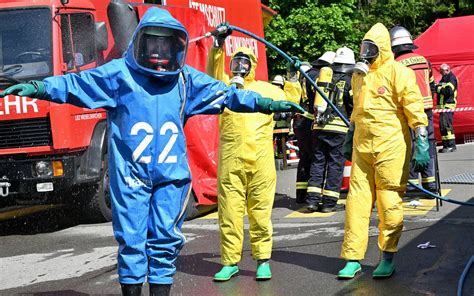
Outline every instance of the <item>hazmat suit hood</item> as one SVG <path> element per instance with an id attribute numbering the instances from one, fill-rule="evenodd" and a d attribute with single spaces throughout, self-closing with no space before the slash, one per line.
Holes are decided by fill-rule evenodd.
<path id="1" fill-rule="evenodd" d="M 139 32 L 145 27 L 161 27 L 170 29 L 180 31 L 186 36 L 186 44 L 182 53 L 180 52 L 181 57 L 186 61 L 186 57 L 188 45 L 188 33 L 184 26 L 179 21 L 172 17 L 168 11 L 155 7 L 151 7 L 146 12 L 137 27 L 129 44 L 125 57 L 126 64 L 134 70 L 146 76 L 151 76 L 163 80 L 170 80 L 175 79 L 184 67 L 184 65 L 175 71 L 171 72 L 162 72 L 141 66 L 137 61 L 135 57 L 135 48 L 136 40 L 139 36 Z"/>
<path id="2" fill-rule="evenodd" d="M 372 71 L 378 68 L 382 65 L 391 60 L 395 60 L 391 48 L 391 44 L 390 35 L 388 30 L 382 23 L 376 23 L 365 35 L 363 40 L 370 40 L 374 42 L 378 46 L 379 52 L 378 56 L 374 62 L 370 67 L 369 71 Z"/>
<path id="3" fill-rule="evenodd" d="M 238 47 L 234 52 L 231 57 L 231 61 L 238 53 L 243 53 L 249 57 L 251 63 L 251 67 L 249 73 L 244 79 L 246 83 L 253 82 L 255 79 L 257 63 L 257 59 L 252 50 L 248 48 L 244 47 Z"/>

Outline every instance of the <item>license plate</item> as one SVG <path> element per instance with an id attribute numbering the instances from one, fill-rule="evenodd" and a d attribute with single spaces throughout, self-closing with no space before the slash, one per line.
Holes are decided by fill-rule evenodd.
<path id="1" fill-rule="evenodd" d="M 37 190 L 37 192 L 48 192 L 53 191 L 53 183 L 49 182 L 45 183 L 40 183 L 36 184 Z"/>

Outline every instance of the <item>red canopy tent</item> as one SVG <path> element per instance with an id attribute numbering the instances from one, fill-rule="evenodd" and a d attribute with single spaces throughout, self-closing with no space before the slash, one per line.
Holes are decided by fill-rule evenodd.
<path id="1" fill-rule="evenodd" d="M 444 63 L 448 64 L 458 80 L 458 86 L 457 107 L 454 118 L 454 126 L 457 142 L 467 139 L 474 140 L 474 15 L 461 17 L 439 19 L 415 40 L 415 44 L 420 48 L 416 52 L 424 56 L 432 63 L 435 80 L 437 83 L 441 78 L 439 70 L 440 65 Z M 434 120 L 436 137 L 440 139 L 438 124 L 438 115 L 435 110 Z"/>

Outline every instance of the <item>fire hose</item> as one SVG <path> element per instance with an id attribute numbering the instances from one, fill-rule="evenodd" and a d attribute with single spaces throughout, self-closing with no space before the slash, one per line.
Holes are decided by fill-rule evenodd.
<path id="1" fill-rule="evenodd" d="M 229 29 L 235 31 L 239 32 L 255 39 L 261 42 L 267 46 L 274 50 L 289 62 L 293 64 L 296 61 L 287 54 L 271 43 L 260 37 L 248 31 L 241 28 L 230 25 L 225 28 L 221 27 L 212 32 L 207 33 L 204 37 L 209 37 L 212 35 L 216 35 L 221 31 Z M 327 103 L 337 114 L 345 124 L 349 127 L 350 123 L 349 121 L 342 113 L 328 98 L 320 88 L 316 85 L 315 81 L 310 78 L 300 67 L 298 70 L 301 74 L 314 88 L 322 97 Z M 423 188 L 418 184 L 408 180 L 408 183 L 429 196 L 451 203 L 468 206 L 474 206 L 474 203 L 465 202 L 444 197 L 440 195 L 435 194 Z M 473 255 L 463 271 L 458 283 L 457 296 L 461 296 L 464 282 L 466 276 L 468 271 L 474 260 L 474 256 Z M 309 114 L 302 114 L 308 117 L 311 115 L 307 112 L 304 112 Z"/>
<path id="2" fill-rule="evenodd" d="M 206 33 L 205 37 L 209 37 L 217 34 L 223 31 L 227 30 L 231 30 L 239 32 L 255 39 L 261 42 L 278 53 L 287 61 L 294 64 L 295 60 L 276 46 L 264 39 L 244 29 L 231 25 L 225 27 L 221 27 L 211 32 Z M 308 81 L 327 103 L 337 114 L 345 124 L 349 127 L 351 122 L 347 119 L 344 115 L 328 98 L 324 93 L 317 85 L 315 81 L 309 77 L 310 76 L 299 67 L 298 70 L 304 78 Z M 468 206 L 474 206 L 474 203 L 465 202 L 448 198 L 440 195 L 438 195 L 423 188 L 418 184 L 408 180 L 408 183 L 429 196 L 441 200 L 451 203 Z M 303 116 L 311 116 L 308 114 L 303 114 Z"/>

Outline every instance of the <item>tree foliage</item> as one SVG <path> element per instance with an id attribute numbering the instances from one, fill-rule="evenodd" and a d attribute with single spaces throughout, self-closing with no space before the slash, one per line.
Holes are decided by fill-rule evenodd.
<path id="1" fill-rule="evenodd" d="M 270 0 L 261 2 L 268 5 L 278 13 L 265 29 L 265 38 L 289 54 L 297 56 L 302 60 L 314 61 L 326 51 L 331 50 L 335 51 L 339 47 L 346 46 L 353 49 L 356 54 L 364 34 L 377 22 L 383 23 L 388 29 L 397 24 L 406 27 L 415 37 L 427 29 L 437 18 L 441 18 L 474 13 L 474 7 L 470 1 L 421 0 L 297 0 Z M 267 55 L 270 74 L 283 73 L 285 61 L 276 52 L 268 50 Z"/>

